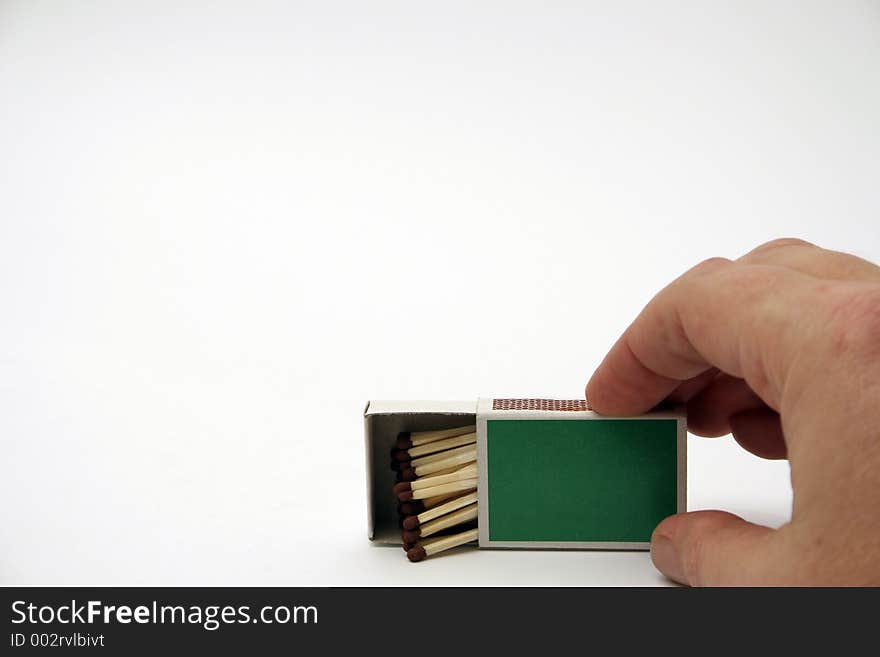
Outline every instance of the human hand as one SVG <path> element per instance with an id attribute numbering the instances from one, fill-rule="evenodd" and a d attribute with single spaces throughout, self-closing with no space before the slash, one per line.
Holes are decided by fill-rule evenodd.
<path id="1" fill-rule="evenodd" d="M 696 266 L 657 294 L 612 348 L 586 386 L 592 409 L 609 416 L 642 413 L 665 399 L 687 403 L 689 431 L 706 437 L 732 433 L 739 444 L 759 457 L 790 460 L 793 503 L 791 522 L 776 530 L 756 525 L 722 511 L 700 511 L 675 515 L 663 520 L 653 532 L 651 552 L 655 566 L 674 581 L 694 585 L 880 585 L 880 267 L 851 255 L 825 250 L 799 240 L 784 239 L 767 243 L 735 261 L 713 258 Z"/>

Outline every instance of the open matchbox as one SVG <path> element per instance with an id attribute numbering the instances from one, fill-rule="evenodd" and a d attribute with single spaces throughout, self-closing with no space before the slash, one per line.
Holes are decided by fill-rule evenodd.
<path id="1" fill-rule="evenodd" d="M 649 549 L 652 530 L 665 517 L 686 510 L 686 419 L 683 409 L 657 410 L 635 417 L 607 417 L 593 412 L 584 400 L 518 399 L 481 399 L 476 402 L 446 401 L 370 401 L 365 410 L 369 540 L 399 546 L 402 542 L 395 494 L 395 474 L 389 467 L 389 456 L 401 432 L 433 431 L 476 424 L 478 540 L 480 548 Z"/>

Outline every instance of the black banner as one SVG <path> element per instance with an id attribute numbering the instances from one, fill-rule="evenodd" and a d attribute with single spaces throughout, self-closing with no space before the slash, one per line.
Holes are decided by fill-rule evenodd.
<path id="1" fill-rule="evenodd" d="M 104 654 L 156 654 L 162 652 L 269 652 L 305 649 L 322 652 L 336 648 L 355 648 L 370 653 L 383 647 L 417 653 L 434 648 L 462 646 L 515 647 L 544 642 L 600 645 L 610 640 L 619 647 L 666 646 L 708 635 L 728 647 L 758 633 L 764 646 L 771 637 L 782 639 L 787 646 L 803 640 L 815 648 L 817 639 L 831 637 L 839 648 L 873 631 L 880 597 L 877 589 L 825 590 L 785 589 L 759 590 L 476 588 L 372 588 L 6 588 L 2 590 L 4 629 L 2 654 L 17 654 L 40 650 L 98 651 Z"/>

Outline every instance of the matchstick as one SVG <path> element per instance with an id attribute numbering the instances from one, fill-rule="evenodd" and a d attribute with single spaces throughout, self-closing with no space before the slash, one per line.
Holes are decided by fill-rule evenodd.
<path id="1" fill-rule="evenodd" d="M 425 456 L 453 448 L 476 443 L 476 433 L 472 432 L 458 436 L 428 443 L 408 449 L 398 449 L 392 452 L 392 456 L 395 460 L 402 461 L 410 460 Z"/>
<path id="2" fill-rule="evenodd" d="M 477 502 L 477 494 L 473 492 L 456 497 L 444 503 L 416 514 L 410 515 L 404 518 L 403 523 L 403 528 L 409 530 L 414 530 L 423 524 L 471 504 Z"/>
<path id="3" fill-rule="evenodd" d="M 454 492 L 418 500 L 412 500 L 398 503 L 398 511 L 401 516 L 411 516 L 420 514 L 435 507 L 460 496 L 461 492 Z"/>
<path id="4" fill-rule="evenodd" d="M 458 436 L 476 431 L 476 425 L 474 425 L 436 431 L 408 432 L 402 432 L 398 434 L 396 448 L 405 450 L 414 447 L 444 439 Z"/>
<path id="5" fill-rule="evenodd" d="M 437 453 L 417 458 L 410 461 L 407 467 L 412 467 L 414 468 L 437 462 L 443 460 L 469 452 L 475 446 L 471 445 L 467 445 Z"/>
<path id="6" fill-rule="evenodd" d="M 402 535 L 404 541 L 410 543 L 415 543 L 421 538 L 425 538 L 445 529 L 476 519 L 478 514 L 477 502 L 463 508 L 426 523 L 415 529 L 404 531 Z"/>
<path id="7" fill-rule="evenodd" d="M 457 491 L 452 493 L 442 494 L 431 497 L 425 498 L 422 501 L 426 509 L 430 509 L 440 504 L 460 495 Z"/>
<path id="8" fill-rule="evenodd" d="M 476 489 L 478 482 L 476 478 L 456 481 L 428 488 L 416 490 L 402 490 L 397 493 L 398 499 L 402 502 L 406 502 L 412 499 L 424 499 L 426 498 L 458 491 L 466 491 Z"/>
<path id="9" fill-rule="evenodd" d="M 477 477 L 476 463 L 471 465 L 466 466 L 451 473 L 422 478 L 411 481 L 399 482 L 392 488 L 402 502 L 409 501 L 402 496 L 403 493 L 422 491 L 463 480 L 474 479 Z"/>
<path id="10" fill-rule="evenodd" d="M 403 542 L 402 545 L 403 551 L 406 552 L 410 549 L 419 545 L 424 546 L 446 537 L 453 535 L 472 528 L 476 527 L 475 521 L 461 524 L 439 531 L 430 537 L 424 538 L 412 543 Z"/>
<path id="11" fill-rule="evenodd" d="M 398 482 L 415 481 L 419 476 L 415 469 L 411 468 L 406 469 L 398 472 L 396 477 Z M 438 470 L 432 474 L 438 475 L 447 474 L 454 472 L 467 463 L 462 464 L 453 464 Z"/>
<path id="12" fill-rule="evenodd" d="M 407 551 L 407 556 L 410 561 L 415 562 L 421 561 L 427 557 L 452 548 L 477 540 L 479 535 L 479 529 L 472 529 L 460 533 L 441 538 L 415 546 Z"/>
<path id="13" fill-rule="evenodd" d="M 423 477 L 407 482 L 402 482 L 394 489 L 403 490 L 418 490 L 435 486 L 463 479 L 477 478 L 477 465 L 473 463 L 444 474 L 439 473 L 428 477 Z"/>
<path id="14" fill-rule="evenodd" d="M 405 452 L 398 450 L 392 451 L 391 469 L 395 471 L 402 471 L 412 467 L 422 466 L 436 462 L 441 460 L 445 460 L 463 453 L 474 447 L 466 445 L 461 447 L 448 450 L 425 456 L 412 460 L 397 460 L 401 455 L 405 455 Z M 404 456 L 402 458 L 406 459 L 408 457 Z"/>
<path id="15" fill-rule="evenodd" d="M 472 432 L 413 447 L 407 450 L 411 460 L 423 456 L 453 448 L 476 443 L 476 432 Z"/>
<path id="16" fill-rule="evenodd" d="M 476 446 L 467 446 L 467 448 L 461 452 L 445 458 L 414 467 L 410 467 L 400 470 L 403 481 L 411 480 L 415 477 L 421 477 L 433 474 L 438 474 L 448 467 L 467 464 L 476 461 L 477 455 Z"/>

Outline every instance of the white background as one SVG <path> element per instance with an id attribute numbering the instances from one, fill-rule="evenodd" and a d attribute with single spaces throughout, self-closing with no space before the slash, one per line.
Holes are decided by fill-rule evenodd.
<path id="1" fill-rule="evenodd" d="M 880 9 L 872 2 L 611 3 L 413 2 L 0 2 L 0 584 L 664 584 L 645 553 L 464 552 L 411 566 L 399 549 L 373 547 L 366 540 L 362 411 L 367 398 L 475 399 L 479 395 L 576 397 L 611 343 L 659 287 L 704 257 L 735 256 L 772 237 L 797 236 L 879 261 Z M 761 461 L 739 450 L 731 438 L 690 440 L 690 508 L 723 508 L 774 526 L 786 521 L 790 506 L 787 464 Z"/>

